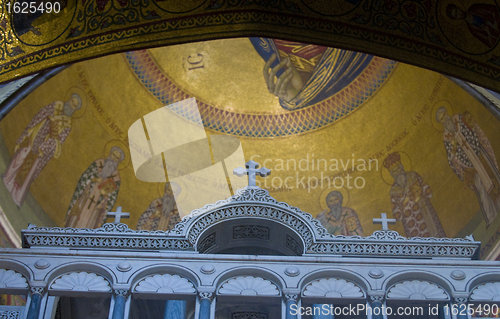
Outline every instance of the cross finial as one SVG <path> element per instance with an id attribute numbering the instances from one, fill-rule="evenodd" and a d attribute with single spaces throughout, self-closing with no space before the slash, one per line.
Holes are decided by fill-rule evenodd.
<path id="1" fill-rule="evenodd" d="M 382 230 L 389 230 L 388 227 L 388 223 L 394 224 L 396 223 L 396 219 L 388 219 L 386 215 L 386 213 L 381 213 L 381 218 L 373 218 L 374 225 L 375 224 L 382 224 Z"/>
<path id="2" fill-rule="evenodd" d="M 233 170 L 233 173 L 238 176 L 241 177 L 245 175 L 248 175 L 249 182 L 248 183 L 249 186 L 256 186 L 256 175 L 263 177 L 270 175 L 270 170 L 264 167 L 258 169 L 259 165 L 258 163 L 252 160 L 251 160 L 246 163 L 246 169 L 240 167 Z"/>
<path id="3" fill-rule="evenodd" d="M 122 207 L 117 207 L 117 211 L 115 212 L 109 212 L 107 213 L 107 217 L 115 217 L 115 219 L 113 223 L 118 224 L 116 223 L 120 223 L 121 218 L 129 218 L 130 216 L 130 214 L 128 213 L 122 212 Z"/>

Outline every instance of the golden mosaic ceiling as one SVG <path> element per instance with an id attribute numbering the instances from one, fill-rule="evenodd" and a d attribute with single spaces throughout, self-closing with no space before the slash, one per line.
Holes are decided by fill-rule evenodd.
<path id="1" fill-rule="evenodd" d="M 316 216 L 333 234 L 368 235 L 380 227 L 371 222 L 383 212 L 398 219 L 395 229 L 405 236 L 462 236 L 472 233 L 485 244 L 483 257 L 489 253 L 500 225 L 496 207 L 498 182 L 496 156 L 500 150 L 498 120 L 475 99 L 444 76 L 434 72 L 366 54 L 268 38 L 236 38 L 192 43 L 117 54 L 74 64 L 39 87 L 10 112 L 0 123 L 3 182 L 0 186 L 2 207 L 17 229 L 27 220 L 64 226 L 97 227 L 103 222 L 104 212 L 120 206 L 132 215 L 126 222 L 132 228 L 159 229 L 176 220 L 163 218 L 165 176 L 161 174 L 154 181 L 138 175 L 137 158 L 145 156 L 144 162 L 155 160 L 156 141 L 177 146 L 175 156 L 196 164 L 176 163 L 173 169 L 167 153 L 157 158 L 159 167 L 167 166 L 167 173 L 180 217 L 220 196 L 224 197 L 245 184 L 246 178 L 230 175 L 238 154 L 247 161 L 251 159 L 272 170 L 270 177 L 258 177 L 257 182 L 279 201 L 284 201 Z M 197 144 L 195 150 L 181 148 L 190 135 L 202 136 L 197 141 L 209 143 L 206 149 Z M 217 167 L 225 169 L 212 180 L 196 171 Z M 169 125 L 153 126 L 164 117 Z M 108 157 L 116 162 L 116 167 L 106 165 Z M 477 155 L 465 151 L 468 145 Z M 102 175 L 106 166 L 110 174 Z"/>

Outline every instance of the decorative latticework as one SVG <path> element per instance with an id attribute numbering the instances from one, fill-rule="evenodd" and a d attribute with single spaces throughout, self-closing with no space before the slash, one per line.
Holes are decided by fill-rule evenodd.
<path id="1" fill-rule="evenodd" d="M 270 235 L 270 231 L 269 227 L 262 226 L 256 225 L 244 225 L 242 226 L 234 226 L 233 229 L 233 239 L 261 239 L 268 240 Z"/>
<path id="2" fill-rule="evenodd" d="M 365 257 L 374 256 L 412 258 L 459 258 L 474 259 L 478 257 L 480 244 L 471 237 L 461 238 L 407 238 L 400 236 L 396 231 L 380 230 L 367 237 L 355 236 L 336 236 L 331 234 L 310 214 L 304 212 L 283 202 L 279 202 L 269 195 L 269 191 L 250 186 L 239 190 L 231 197 L 192 211 L 170 231 L 138 231 L 129 229 L 126 224 L 106 224 L 97 229 L 54 228 L 30 226 L 23 233 L 25 247 L 53 247 L 94 248 L 144 250 L 195 251 L 196 244 L 198 253 L 208 251 L 215 243 L 215 236 L 207 236 L 199 243 L 200 238 L 211 225 L 240 218 L 248 218 L 281 224 L 290 229 L 301 238 L 301 242 L 294 241 L 292 237 L 286 239 L 286 246 L 297 255 L 312 255 L 355 256 Z M 267 238 L 268 231 L 262 228 L 256 229 L 252 228 L 249 233 L 245 227 L 237 233 L 238 238 L 248 238 L 240 236 L 250 236 L 261 239 Z"/>
<path id="3" fill-rule="evenodd" d="M 235 312 L 231 314 L 231 319 L 268 319 L 268 315 L 266 313 L 254 312 Z"/>
<path id="4" fill-rule="evenodd" d="M 12 311 L 4 310 L 0 310 L 0 319 L 21 319 L 21 311 L 17 310 L 10 310 Z"/>
<path id="5" fill-rule="evenodd" d="M 25 315 L 23 315 L 25 311 L 25 307 L 21 306 L 0 306 L 0 319 L 20 319 L 25 317 Z"/>

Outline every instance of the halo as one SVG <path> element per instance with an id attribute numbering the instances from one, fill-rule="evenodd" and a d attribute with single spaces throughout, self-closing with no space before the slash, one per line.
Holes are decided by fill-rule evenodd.
<path id="1" fill-rule="evenodd" d="M 175 180 L 177 181 L 172 181 L 169 183 L 176 184 L 177 184 L 181 190 L 181 192 L 177 195 L 176 199 L 176 203 L 181 203 L 186 199 L 187 195 L 187 187 L 182 180 Z M 166 182 L 158 182 L 157 185 L 157 190 L 159 197 L 163 197 L 164 193 L 164 189 Z"/>
<path id="2" fill-rule="evenodd" d="M 71 97 L 72 94 L 76 93 L 80 96 L 82 103 L 81 107 L 80 109 L 75 111 L 71 117 L 73 119 L 77 119 L 82 117 L 85 113 L 87 108 L 87 104 L 88 100 L 86 92 L 81 88 L 76 86 L 75 86 L 73 87 L 72 87 L 67 91 L 65 95 L 64 102 L 68 101 Z"/>
<path id="3" fill-rule="evenodd" d="M 112 147 L 117 146 L 122 150 L 125 156 L 124 160 L 118 165 L 118 170 L 123 170 L 129 166 L 130 162 L 130 158 L 128 145 L 126 145 L 123 141 L 116 139 L 107 142 L 104 148 L 104 154 L 103 158 L 107 158 Z"/>
<path id="4" fill-rule="evenodd" d="M 436 114 L 437 110 L 441 107 L 445 107 L 447 110 L 448 115 L 453 116 L 455 112 L 454 113 L 454 109 L 452 105 L 449 101 L 445 100 L 441 100 L 441 101 L 436 102 L 432 108 L 430 115 L 431 117 L 431 121 L 433 128 L 439 132 L 444 132 L 444 125 L 440 123 L 437 122 L 436 118 Z"/>
<path id="5" fill-rule="evenodd" d="M 405 172 L 407 172 L 411 171 L 412 167 L 411 159 L 407 153 L 400 151 L 394 151 L 400 154 L 401 163 L 403 166 L 405 170 Z M 387 184 L 391 186 L 393 185 L 393 178 L 390 173 L 388 169 L 384 166 L 380 171 L 382 180 Z"/>
<path id="6" fill-rule="evenodd" d="M 319 200 L 320 206 L 323 211 L 329 209 L 326 204 L 326 198 L 331 191 L 338 191 L 342 193 L 343 197 L 343 201 L 342 206 L 347 208 L 350 202 L 350 194 L 348 190 L 345 186 L 342 188 L 338 188 L 334 186 L 332 186 L 322 191 L 322 192 L 319 197 Z"/>
<path id="7" fill-rule="evenodd" d="M 467 23 L 463 20 L 459 20 L 451 19 L 446 13 L 446 8 L 449 4 L 453 4 L 463 11 L 467 11 L 468 6 L 465 5 L 469 3 L 463 3 L 468 1 L 446 0 L 443 1 L 440 1 L 440 3 L 438 11 L 445 22 L 451 25 L 457 26 L 458 25 Z"/>

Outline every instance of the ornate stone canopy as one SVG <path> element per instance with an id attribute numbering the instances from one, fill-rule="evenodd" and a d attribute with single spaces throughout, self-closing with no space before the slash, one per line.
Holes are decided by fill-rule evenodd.
<path id="1" fill-rule="evenodd" d="M 275 236 L 283 236 L 277 255 L 294 255 L 365 256 L 380 256 L 408 258 L 457 258 L 476 259 L 480 244 L 470 236 L 464 239 L 456 238 L 406 238 L 391 230 L 380 230 L 367 237 L 353 236 L 333 236 L 311 215 L 283 202 L 279 202 L 269 195 L 268 191 L 255 186 L 250 186 L 239 190 L 229 198 L 203 207 L 192 212 L 187 216 L 170 231 L 136 231 L 121 223 L 108 223 L 97 229 L 85 229 L 29 226 L 22 234 L 24 247 L 42 247 L 92 249 L 99 248 L 123 250 L 184 251 L 198 253 L 225 252 L 222 248 L 229 249 L 235 246 L 216 247 L 223 244 L 217 241 L 217 229 L 224 229 L 227 234 L 227 226 L 231 226 L 233 239 L 255 240 L 257 246 L 265 247 L 265 242 Z M 272 240 L 266 247 L 277 247 L 276 241 Z M 279 235 L 274 235 L 272 231 L 278 231 Z"/>

